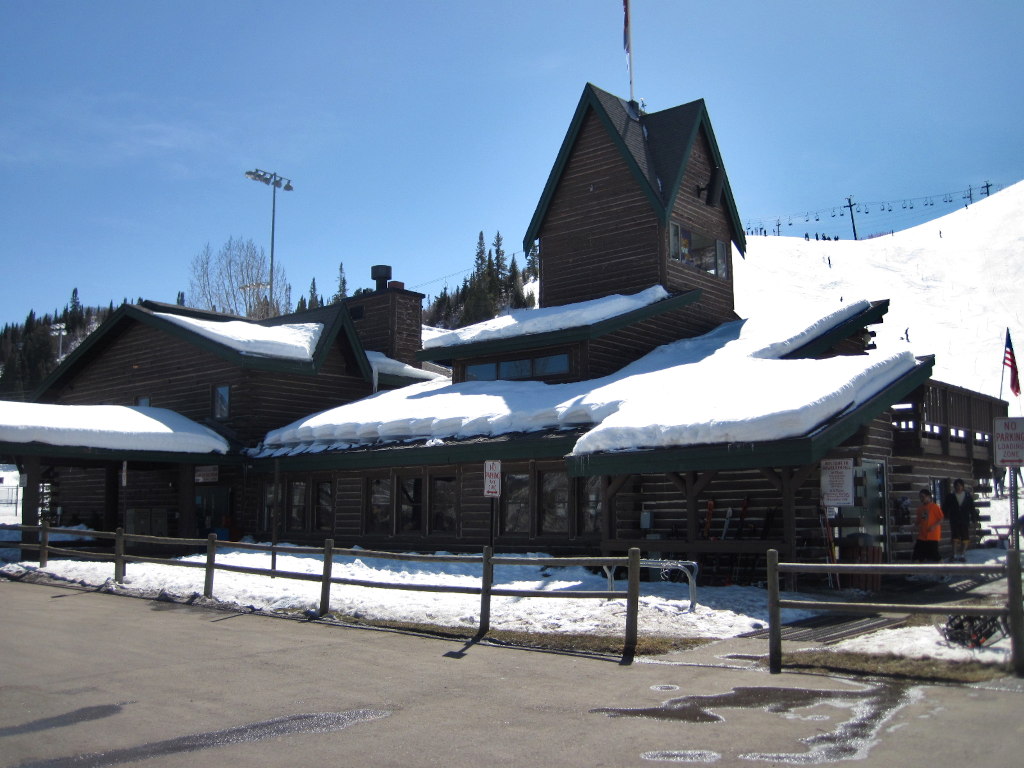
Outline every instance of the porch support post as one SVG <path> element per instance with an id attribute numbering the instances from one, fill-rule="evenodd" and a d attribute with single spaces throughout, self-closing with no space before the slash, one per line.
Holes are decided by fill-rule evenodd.
<path id="1" fill-rule="evenodd" d="M 797 544 L 795 499 L 797 492 L 813 471 L 816 465 L 809 464 L 793 468 L 789 467 L 783 467 L 778 470 L 771 468 L 761 468 L 760 471 L 764 476 L 780 494 L 782 499 L 783 519 L 783 553 L 786 561 L 796 561 Z"/>
<path id="2" fill-rule="evenodd" d="M 120 515 L 120 465 L 113 463 L 108 463 L 104 468 L 104 491 L 103 530 L 111 531 L 121 526 Z"/>
<path id="3" fill-rule="evenodd" d="M 717 474 L 717 470 L 710 470 L 702 473 L 690 471 L 684 473 L 668 472 L 667 476 L 685 496 L 687 513 L 687 540 L 692 542 L 697 540 L 698 522 L 698 497 L 714 479 Z"/>
<path id="4" fill-rule="evenodd" d="M 615 538 L 614 501 L 617 493 L 633 475 L 619 475 L 614 477 L 608 476 L 602 476 L 602 493 L 601 500 L 604 531 L 604 541 L 610 541 Z"/>
<path id="5" fill-rule="evenodd" d="M 26 479 L 26 483 L 22 493 L 21 524 L 28 526 L 40 526 L 39 516 L 41 469 L 41 463 L 38 456 L 24 456 L 21 467 Z M 40 535 L 36 532 L 21 531 L 21 542 L 28 544 L 38 544 Z M 22 560 L 37 559 L 39 555 L 35 550 L 22 549 L 19 556 Z"/>
<path id="6" fill-rule="evenodd" d="M 197 536 L 195 497 L 195 466 L 188 464 L 180 464 L 178 482 L 179 536 L 187 538 L 191 538 Z"/>

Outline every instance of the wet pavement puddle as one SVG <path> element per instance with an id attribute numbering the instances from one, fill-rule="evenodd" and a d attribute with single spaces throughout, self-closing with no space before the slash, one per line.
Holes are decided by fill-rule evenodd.
<path id="1" fill-rule="evenodd" d="M 813 765 L 863 758 L 877 741 L 880 731 L 896 712 L 920 697 L 920 689 L 898 683 L 880 682 L 866 685 L 862 690 L 823 690 L 765 687 L 736 687 L 731 692 L 711 695 L 693 695 L 670 699 L 656 707 L 638 708 L 599 708 L 590 711 L 612 717 L 633 717 L 698 724 L 724 723 L 727 719 L 721 711 L 732 709 L 759 710 L 791 720 L 809 721 L 835 725 L 829 729 L 798 740 L 807 747 L 803 752 L 741 752 L 729 758 L 776 763 Z M 703 749 L 647 751 L 641 754 L 641 759 L 657 762 L 712 763 L 724 758 L 719 752 Z M 652 686 L 652 690 L 670 690 L 674 686 Z"/>
<path id="2" fill-rule="evenodd" d="M 233 744 L 254 743 L 286 735 L 327 733 L 341 730 L 351 725 L 374 720 L 389 716 L 390 712 L 382 710 L 363 709 L 337 713 L 320 713 L 302 714 L 257 722 L 218 731 L 194 734 L 152 743 L 100 753 L 75 755 L 21 763 L 17 768 L 97 768 L 135 762 L 159 756 L 195 752 Z"/>

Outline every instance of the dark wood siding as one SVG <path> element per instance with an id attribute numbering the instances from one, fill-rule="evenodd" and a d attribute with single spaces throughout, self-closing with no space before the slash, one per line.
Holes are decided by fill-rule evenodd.
<path id="1" fill-rule="evenodd" d="M 651 203 L 638 186 L 620 152 L 592 110 L 587 116 L 559 182 L 540 232 L 541 306 L 557 306 L 620 293 L 635 293 L 659 282 L 658 255 L 659 227 Z"/>

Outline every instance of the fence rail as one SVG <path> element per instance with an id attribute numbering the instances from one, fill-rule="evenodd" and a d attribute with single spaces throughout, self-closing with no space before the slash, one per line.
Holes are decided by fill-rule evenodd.
<path id="1" fill-rule="evenodd" d="M 384 552 L 361 549 L 335 549 L 333 539 L 327 539 L 323 547 L 290 546 L 221 541 L 212 533 L 205 539 L 189 539 L 125 533 L 122 527 L 114 532 L 56 528 L 44 523 L 38 526 L 14 525 L 0 527 L 23 532 L 22 542 L 13 545 L 27 551 L 38 551 L 40 565 L 45 568 L 51 555 L 114 561 L 114 582 L 123 583 L 128 563 L 141 563 L 205 569 L 204 596 L 213 599 L 215 572 L 220 571 L 317 582 L 322 584 L 318 615 L 322 617 L 328 613 L 332 585 L 458 594 L 479 595 L 481 599 L 479 627 L 475 637 L 481 638 L 490 631 L 491 597 L 502 597 L 589 599 L 626 599 L 626 615 L 624 655 L 631 658 L 637 645 L 641 561 L 639 548 L 632 548 L 626 557 L 537 558 L 506 556 L 494 556 L 492 547 L 484 547 L 481 555 L 426 555 Z M 333 557 L 340 556 L 437 563 L 480 563 L 482 571 L 480 586 L 463 586 L 377 582 L 332 576 Z M 627 590 L 575 590 L 549 591 L 529 589 L 509 589 L 493 586 L 495 565 L 511 566 L 584 567 L 627 568 Z M 128 543 L 139 543 L 206 548 L 205 562 L 135 555 L 125 552 Z M 220 547 L 265 552 L 272 554 L 272 567 L 268 569 L 218 563 L 215 557 Z M 50 534 L 67 534 L 114 541 L 113 552 L 90 552 L 52 545 L 49 540 Z M 279 570 L 275 567 L 277 553 L 314 555 L 323 558 L 323 572 L 319 574 Z M 26 532 L 39 541 L 26 540 Z"/>
<path id="2" fill-rule="evenodd" d="M 1022 594 L 1020 552 L 1015 549 L 1007 549 L 1005 565 L 975 564 L 936 565 L 828 564 L 791 563 L 779 562 L 778 550 L 772 549 L 767 552 L 768 567 L 767 574 L 769 633 L 769 669 L 772 674 L 780 674 L 782 667 L 782 637 L 781 608 L 858 613 L 898 613 L 934 615 L 958 615 L 1007 617 L 1011 642 L 1011 664 L 1017 677 L 1024 677 L 1024 598 Z M 951 603 L 920 605 L 862 602 L 847 602 L 792 600 L 780 598 L 779 577 L 781 573 L 864 573 L 878 575 L 912 574 L 940 576 L 960 574 L 1005 577 L 1007 581 L 1006 604 L 1001 606 L 968 606 Z"/>

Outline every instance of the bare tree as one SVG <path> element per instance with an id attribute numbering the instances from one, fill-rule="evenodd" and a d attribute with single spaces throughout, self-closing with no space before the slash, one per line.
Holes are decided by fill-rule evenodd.
<path id="1" fill-rule="evenodd" d="M 290 288 L 283 267 L 278 263 L 274 265 L 274 306 L 268 300 L 270 283 L 269 264 L 263 249 L 256 246 L 251 239 L 230 238 L 215 255 L 208 243 L 193 259 L 191 266 L 190 287 L 188 302 L 191 306 L 257 319 L 263 319 L 290 312 Z"/>

